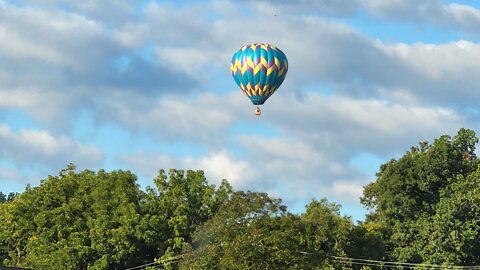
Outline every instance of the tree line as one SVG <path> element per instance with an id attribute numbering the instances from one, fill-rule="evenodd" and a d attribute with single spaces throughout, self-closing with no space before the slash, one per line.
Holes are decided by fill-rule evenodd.
<path id="1" fill-rule="evenodd" d="M 376 181 L 365 186 L 361 201 L 370 211 L 364 222 L 354 223 L 351 218 L 340 214 L 340 205 L 321 198 L 313 199 L 300 214 L 290 213 L 280 198 L 272 198 L 267 193 L 234 190 L 225 179 L 218 187 L 209 183 L 202 171 L 185 170 L 160 170 L 152 185 L 142 191 L 133 172 L 120 170 L 110 172 L 85 170 L 77 172 L 74 165 L 69 165 L 55 176 L 50 176 L 35 187 L 28 186 L 21 194 L 0 194 L 0 265 L 22 267 L 33 269 L 126 269 L 142 265 L 143 270 L 161 265 L 164 269 L 379 269 L 374 266 L 360 265 L 350 260 L 342 261 L 337 258 L 346 258 L 442 265 L 480 265 L 480 169 L 475 150 L 478 139 L 472 130 L 460 129 L 454 137 L 443 135 L 431 142 L 422 142 L 408 150 L 402 157 L 388 161 L 379 168 Z"/>

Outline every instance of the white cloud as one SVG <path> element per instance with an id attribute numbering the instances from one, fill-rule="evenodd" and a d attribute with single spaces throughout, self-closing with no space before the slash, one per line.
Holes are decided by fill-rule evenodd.
<path id="1" fill-rule="evenodd" d="M 414 69 L 416 73 L 422 74 L 433 81 L 446 80 L 458 81 L 463 80 L 473 81 L 473 76 L 477 74 L 480 69 L 480 65 L 477 63 L 480 58 L 480 45 L 466 40 L 459 40 L 459 41 L 443 44 L 436 45 L 432 44 L 423 44 L 419 43 L 411 45 L 403 44 L 387 45 L 382 47 L 387 53 L 395 57 L 400 57 L 410 65 Z"/>
<path id="2" fill-rule="evenodd" d="M 254 188 L 253 181 L 256 180 L 257 173 L 252 168 L 251 164 L 247 161 L 235 157 L 225 149 L 205 154 L 198 157 L 189 156 L 181 157 L 176 157 L 154 152 L 140 152 L 133 154 L 129 154 L 125 153 L 118 156 L 118 160 L 124 164 L 137 170 L 143 175 L 147 177 L 152 178 L 156 175 L 159 169 L 182 169 L 203 170 L 209 182 L 218 185 L 221 183 L 222 179 L 227 179 L 232 186 L 236 189 Z"/>
<path id="3" fill-rule="evenodd" d="M 141 99 L 138 104 L 133 102 L 125 103 L 123 98 L 117 101 L 111 100 L 102 107 L 102 111 L 114 120 L 126 125 L 132 129 L 143 130 L 147 130 L 162 139 L 170 140 L 188 140 L 197 143 L 225 142 L 228 135 L 228 128 L 234 121 L 239 119 L 235 112 L 241 105 L 237 102 L 239 97 L 244 98 L 242 95 L 215 95 L 210 93 L 206 93 L 195 98 L 190 98 L 166 97 L 160 100 L 154 100 L 150 103 L 145 103 Z"/>
<path id="4" fill-rule="evenodd" d="M 244 148 L 248 149 L 250 158 L 259 161 L 256 168 L 271 172 L 279 172 L 281 175 L 287 172 L 290 175 L 295 175 L 300 178 L 307 174 L 308 176 L 312 170 L 320 164 L 329 162 L 324 153 L 317 152 L 311 146 L 299 141 L 293 139 L 275 138 L 264 138 L 253 136 L 241 135 L 239 139 Z"/>
<path id="5" fill-rule="evenodd" d="M 49 132 L 44 130 L 24 129 L 17 131 L 12 130 L 12 128 L 4 124 L 0 124 L 0 144 L 2 147 L 0 150 L 0 158 L 10 160 L 20 166 L 34 166 L 38 165 L 58 169 L 69 163 L 73 163 L 81 167 L 97 167 L 103 163 L 105 155 L 100 149 L 94 146 L 84 145 L 65 136 L 54 136 Z"/>
<path id="6" fill-rule="evenodd" d="M 469 32 L 478 34 L 479 32 L 478 28 L 480 24 L 480 10 L 470 6 L 452 3 L 448 5 L 444 8 L 449 16 L 453 18 L 454 23 L 463 28 Z"/>
<path id="7" fill-rule="evenodd" d="M 426 0 L 421 2 L 413 0 L 394 0 L 390 1 L 374 0 L 367 0 L 362 3 L 364 8 L 373 15 L 386 19 L 391 19 L 410 22 L 419 22 L 425 24 L 429 24 L 438 27 L 448 27 L 451 29 L 458 29 L 462 31 L 479 35 L 480 17 L 480 10 L 471 6 L 456 3 L 444 4 L 444 1 L 438 0 Z"/>
<path id="8" fill-rule="evenodd" d="M 132 93 L 141 98 L 151 98 L 167 91 L 174 93 L 179 89 L 186 94 L 193 86 L 193 80 L 182 73 L 176 72 L 166 67 L 143 58 L 134 51 L 128 51 L 127 48 L 138 47 L 139 51 L 145 46 L 144 39 L 149 30 L 145 24 L 139 22 L 123 23 L 109 29 L 101 20 L 92 19 L 79 11 L 85 9 L 95 9 L 103 4 L 99 1 L 90 1 L 78 10 L 53 8 L 46 3 L 35 2 L 36 5 L 16 6 L 0 0 L 0 43 L 5 45 L 0 47 L 0 109 L 18 109 L 26 111 L 28 115 L 41 124 L 65 133 L 72 129 L 72 117 L 79 109 L 94 110 L 96 106 L 101 106 L 118 92 L 125 93 L 123 97 L 132 97 Z M 116 65 L 124 59 L 127 63 L 120 69 Z M 130 1 L 122 1 L 123 5 Z M 124 99 L 124 103 L 130 100 Z"/>
<path id="9" fill-rule="evenodd" d="M 418 43 L 410 45 L 405 44 L 381 45 L 380 48 L 393 58 L 401 59 L 405 66 L 407 66 L 411 73 L 416 75 L 411 77 L 407 77 L 408 73 L 398 74 L 401 79 L 398 84 L 419 100 L 428 104 L 439 104 L 453 106 L 458 106 L 462 105 L 473 106 L 480 101 L 480 96 L 477 90 L 480 86 L 480 82 L 476 79 L 477 75 L 480 71 L 480 45 L 466 40 L 459 40 L 459 41 L 442 44 L 426 44 Z"/>
<path id="10" fill-rule="evenodd" d="M 68 93 L 41 89 L 2 89 L 0 86 L 0 109 L 20 109 L 26 112 L 32 118 L 38 121 L 62 126 L 67 125 L 70 119 L 69 117 L 71 112 L 69 107 L 77 102 L 81 95 L 68 95 Z"/>
<path id="11" fill-rule="evenodd" d="M 192 48 L 157 47 L 155 51 L 156 56 L 158 61 L 168 63 L 168 66 L 178 70 L 199 81 L 206 79 L 212 69 L 212 62 L 216 63 L 211 58 L 211 53 L 205 53 L 200 50 Z"/>
<path id="12" fill-rule="evenodd" d="M 361 1 L 357 0 L 338 0 L 334 1 L 328 0 L 303 0 L 297 1 L 281 0 L 271 1 L 273 0 L 265 1 L 260 1 L 249 1 L 249 6 L 253 6 L 258 13 L 265 16 L 274 16 L 275 14 L 281 18 L 290 14 L 301 15 L 309 14 L 310 15 L 314 14 L 318 15 L 341 16 L 346 16 L 353 15 L 358 7 Z"/>
<path id="13" fill-rule="evenodd" d="M 0 49 L 0 53 L 4 55 L 9 55 L 13 54 L 23 58 L 31 58 L 45 61 L 50 62 L 56 64 L 61 64 L 64 57 L 58 52 L 54 50 L 48 46 L 44 46 L 32 43 L 20 37 L 16 34 L 9 31 L 4 27 L 0 27 L 0 39 L 4 45 Z"/>
<path id="14" fill-rule="evenodd" d="M 52 5 L 61 6 L 73 13 L 78 13 L 92 19 L 100 21 L 104 24 L 111 25 L 117 25 L 129 20 L 133 19 L 135 4 L 137 2 L 130 0 L 85 0 L 81 1 L 59 0 L 19 0 L 25 3 L 29 6 L 38 6 L 51 9 Z"/>
<path id="15" fill-rule="evenodd" d="M 140 47 L 144 45 L 144 43 L 148 41 L 148 36 L 150 33 L 150 29 L 148 25 L 144 23 L 137 23 L 129 22 L 122 26 L 120 30 L 117 31 L 115 37 L 119 42 L 119 43 L 128 48 L 133 48 Z"/>
<path id="16" fill-rule="evenodd" d="M 222 179 L 227 179 L 232 186 L 238 189 L 242 189 L 255 187 L 254 180 L 260 180 L 255 178 L 257 175 L 256 171 L 248 161 L 243 160 L 236 158 L 226 150 L 212 153 L 197 159 L 189 158 L 185 159 L 185 163 L 195 169 L 204 170 L 213 183 L 220 184 Z"/>
<path id="17" fill-rule="evenodd" d="M 134 169 L 135 173 L 139 174 L 149 179 L 152 179 L 157 176 L 158 170 L 163 169 L 167 170 L 170 169 L 179 169 L 183 168 L 178 160 L 171 156 L 160 153 L 152 152 L 142 151 L 135 153 L 125 153 L 119 154 L 116 158 L 120 163 L 124 164 L 129 167 Z"/>
<path id="18" fill-rule="evenodd" d="M 394 21 L 401 23 L 414 23 L 417 28 L 421 25 L 428 25 L 441 28 L 457 29 L 461 31 L 478 35 L 480 22 L 480 9 L 463 4 L 453 3 L 446 4 L 441 0 L 391 0 L 387 1 L 381 0 L 342 0 L 332 1 L 326 0 L 306 1 L 302 0 L 294 1 L 270 1 L 251 1 L 246 6 L 252 7 L 260 16 L 272 17 L 276 13 L 279 17 L 274 19 L 284 19 L 290 15 L 301 16 L 310 15 L 321 16 L 325 15 L 343 17 L 353 16 L 359 12 L 366 12 L 375 17 L 389 22 Z"/>
<path id="19" fill-rule="evenodd" d="M 20 173 L 16 170 L 11 168 L 4 168 L 0 167 L 0 180 L 5 180 L 9 181 L 20 182 L 22 177 L 21 177 Z"/>
<path id="20" fill-rule="evenodd" d="M 115 51 L 114 46 L 109 37 L 105 35 L 101 27 L 97 22 L 87 19 L 79 14 L 64 12 L 57 9 L 49 9 L 21 8 L 0 1 L 0 41 L 3 45 L 0 49 L 0 54 L 2 58 L 15 60 L 19 59 L 24 61 L 31 60 L 57 65 L 77 71 L 85 71 L 104 60 L 109 51 Z M 102 44 L 101 48 L 91 43 Z"/>
<path id="21" fill-rule="evenodd" d="M 375 99 L 358 99 L 342 96 L 324 96 L 320 94 L 309 93 L 303 101 L 290 98 L 286 96 L 276 97 L 269 104 L 269 117 L 276 128 L 294 136 L 304 142 L 308 142 L 340 155 L 347 155 L 359 150 L 368 151 L 382 156 L 386 154 L 390 155 L 421 140 L 431 138 L 445 132 L 453 132 L 458 128 L 467 124 L 467 120 L 453 110 L 440 107 L 434 108 L 408 104 L 401 104 Z"/>
<path id="22" fill-rule="evenodd" d="M 358 203 L 359 202 L 359 198 L 362 196 L 363 192 L 363 188 L 364 184 L 360 184 L 356 182 L 348 181 L 343 182 L 339 181 L 338 182 L 334 182 L 327 193 L 328 194 L 333 197 L 337 200 L 341 198 L 342 199 L 346 201 L 354 203 Z"/>
<path id="23" fill-rule="evenodd" d="M 145 14 L 151 26 L 153 35 L 163 42 L 160 43 L 166 46 L 182 46 L 189 44 L 193 46 L 197 45 L 201 45 L 207 42 L 211 41 L 211 31 L 209 31 L 212 26 L 207 17 L 212 10 L 210 5 L 199 4 L 185 5 L 178 7 L 171 3 L 160 3 L 152 2 L 145 7 Z"/>

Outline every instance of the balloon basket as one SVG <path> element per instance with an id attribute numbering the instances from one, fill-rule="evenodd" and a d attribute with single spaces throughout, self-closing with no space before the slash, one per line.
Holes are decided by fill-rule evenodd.
<path id="1" fill-rule="evenodd" d="M 259 107 L 256 107 L 255 111 L 255 115 L 258 116 L 262 115 L 261 114 L 261 111 Z"/>

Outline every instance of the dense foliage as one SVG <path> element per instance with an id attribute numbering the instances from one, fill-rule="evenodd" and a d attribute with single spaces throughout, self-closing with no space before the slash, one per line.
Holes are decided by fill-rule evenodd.
<path id="1" fill-rule="evenodd" d="M 136 176 L 127 171 L 106 172 L 102 170 L 94 172 L 88 170 L 76 173 L 73 166 L 69 166 L 57 176 L 52 176 L 42 181 L 39 187 L 29 187 L 13 199 L 0 204 L 0 259 L 2 264 L 14 266 L 24 266 L 36 269 L 122 269 L 151 262 L 156 258 L 179 253 L 183 244 L 189 241 L 191 233 L 199 225 L 213 216 L 232 188 L 225 181 L 217 190 L 213 185 L 209 185 L 201 171 L 188 171 L 170 170 L 168 178 L 164 171 L 160 171 L 158 177 L 154 180 L 155 188 L 148 188 L 146 193 L 142 192 L 136 182 Z"/>
<path id="2" fill-rule="evenodd" d="M 224 180 L 219 187 L 209 184 L 202 171 L 161 170 L 151 186 L 142 191 L 138 185 L 136 176 L 128 171 L 76 171 L 74 166 L 70 165 L 56 176 L 50 176 L 42 181 L 38 187 L 27 187 L 23 193 L 0 194 L 0 265 L 26 267 L 34 269 L 123 269 L 155 262 L 167 269 L 361 269 L 360 265 L 352 263 L 339 263 L 338 257 L 447 265 L 480 265 L 480 166 L 474 150 L 478 139 L 472 130 L 462 129 L 453 137 L 443 135 L 431 143 L 423 142 L 406 152 L 401 158 L 390 160 L 379 169 L 376 180 L 365 187 L 361 202 L 372 210 L 364 222 L 354 224 L 351 219 L 340 214 L 340 206 L 323 199 L 313 199 L 300 214 L 289 213 L 280 199 L 270 197 L 265 193 L 236 191 Z"/>
<path id="3" fill-rule="evenodd" d="M 440 137 L 431 144 L 424 142 L 420 143 L 418 147 L 413 147 L 398 160 L 394 159 L 383 165 L 377 175 L 377 181 L 366 186 L 364 192 L 363 203 L 375 211 L 366 218 L 369 223 L 377 224 L 382 230 L 384 239 L 388 246 L 387 251 L 391 260 L 406 262 L 423 262 L 439 264 L 468 265 L 480 264 L 480 213 L 479 208 L 480 188 L 478 184 L 480 173 L 479 163 L 475 153 L 475 144 L 479 141 L 472 130 L 462 129 L 452 138 L 446 135 Z"/>

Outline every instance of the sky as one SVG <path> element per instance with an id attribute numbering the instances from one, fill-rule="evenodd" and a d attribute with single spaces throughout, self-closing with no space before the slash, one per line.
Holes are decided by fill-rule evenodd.
<path id="1" fill-rule="evenodd" d="M 130 170 L 137 175 L 142 189 L 151 184 L 160 169 L 203 169 L 210 183 L 218 185 L 224 177 L 237 190 L 261 191 L 282 199 L 292 212 L 300 213 L 311 200 L 324 198 L 342 205 L 341 213 L 361 221 L 367 211 L 359 202 L 363 187 L 374 180 L 380 165 L 400 156 L 420 141 L 430 141 L 444 134 L 453 135 L 462 127 L 476 130 L 480 122 L 480 42 L 480 5 L 477 1 L 405 0 L 223 0 L 201 1 L 95 0 L 74 1 L 59 0 L 0 0 L 0 189 L 3 193 L 23 191 L 27 184 L 34 186 L 72 163 L 80 170 Z M 230 73 L 230 61 L 234 52 L 243 45 L 257 42 L 275 44 L 287 55 L 290 69 L 282 86 L 263 106 L 261 118 L 254 115 L 254 107 L 235 83 Z"/>

